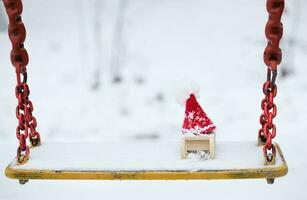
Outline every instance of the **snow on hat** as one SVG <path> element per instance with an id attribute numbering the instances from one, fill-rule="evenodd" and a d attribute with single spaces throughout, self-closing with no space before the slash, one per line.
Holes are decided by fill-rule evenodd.
<path id="1" fill-rule="evenodd" d="M 182 128 L 182 133 L 185 134 L 190 134 L 197 135 L 208 134 L 213 133 L 216 128 L 216 127 L 211 120 L 210 120 L 197 101 L 195 96 L 194 93 L 191 93 L 186 101 L 186 105 L 185 114 L 184 120 Z"/>

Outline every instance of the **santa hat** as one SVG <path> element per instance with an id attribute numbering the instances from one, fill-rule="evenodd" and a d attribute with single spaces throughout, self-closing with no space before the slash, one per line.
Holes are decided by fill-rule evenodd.
<path id="1" fill-rule="evenodd" d="M 191 134 L 196 135 L 209 134 L 213 133 L 216 128 L 216 127 L 211 120 L 210 120 L 197 101 L 195 96 L 194 93 L 191 93 L 186 101 L 185 117 L 184 120 L 182 128 L 182 133 L 185 134 Z"/>

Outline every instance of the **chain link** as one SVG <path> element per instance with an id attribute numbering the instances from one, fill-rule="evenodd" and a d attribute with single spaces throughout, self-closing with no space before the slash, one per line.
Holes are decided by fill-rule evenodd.
<path id="1" fill-rule="evenodd" d="M 37 125 L 36 118 L 32 114 L 34 108 L 32 103 L 29 99 L 30 92 L 29 87 L 27 83 L 27 72 L 26 67 L 29 61 L 28 54 L 24 47 L 24 43 L 26 36 L 26 32 L 25 27 L 21 19 L 23 7 L 21 0 L 3 0 L 4 5 L 9 18 L 8 34 L 12 45 L 11 55 L 10 55 L 12 64 L 15 68 L 16 75 L 17 85 L 15 89 L 15 94 L 18 101 L 18 104 L 16 108 L 16 117 L 18 120 L 18 124 L 16 130 L 16 136 L 19 141 L 19 145 L 17 149 L 17 160 L 19 164 L 25 163 L 29 157 L 29 147 L 26 142 L 28 136 L 33 147 L 34 146 L 38 146 L 40 143 L 40 134 L 36 130 Z"/>
<path id="2" fill-rule="evenodd" d="M 263 145 L 263 151 L 266 163 L 267 164 L 274 164 L 276 156 L 276 148 L 272 141 L 276 135 L 276 127 L 273 121 L 277 114 L 277 107 L 273 100 L 277 94 L 277 86 L 275 82 L 277 75 L 277 67 L 280 63 L 282 59 L 282 53 L 279 47 L 279 43 L 282 37 L 283 31 L 283 26 L 281 22 L 281 17 L 283 12 L 284 6 L 284 0 L 267 0 L 267 10 L 269 14 L 269 18 L 265 28 L 265 34 L 268 41 L 267 46 L 264 51 L 264 63 L 268 66 L 267 77 L 267 81 L 263 85 L 263 92 L 265 96 L 261 103 L 261 108 L 263 111 L 259 119 L 261 126 L 260 130 L 258 132 L 258 144 Z"/>
<path id="3" fill-rule="evenodd" d="M 277 70 L 277 66 L 281 63 L 282 57 L 282 53 L 280 48 L 279 47 L 279 43 L 282 37 L 283 33 L 283 26 L 281 22 L 281 18 L 284 8 L 284 0 L 267 0 L 267 4 L 266 5 L 267 11 L 269 14 L 269 18 L 265 28 L 265 33 L 266 37 L 268 40 L 267 47 L 265 48 L 264 55 L 264 61 L 265 63 L 271 71 L 275 71 Z"/>

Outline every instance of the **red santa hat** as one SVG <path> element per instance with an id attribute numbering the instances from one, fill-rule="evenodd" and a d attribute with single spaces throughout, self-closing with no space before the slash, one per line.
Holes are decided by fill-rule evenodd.
<path id="1" fill-rule="evenodd" d="M 209 134 L 213 133 L 216 128 L 216 127 L 211 120 L 210 120 L 197 101 L 196 96 L 192 93 L 191 93 L 186 101 L 186 105 L 185 114 L 184 120 L 182 128 L 182 133 L 185 134 L 191 134 L 196 135 Z"/>

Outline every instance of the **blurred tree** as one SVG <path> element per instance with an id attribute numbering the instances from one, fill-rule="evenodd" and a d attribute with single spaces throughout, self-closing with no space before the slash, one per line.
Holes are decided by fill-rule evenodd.
<path id="1" fill-rule="evenodd" d="M 90 30 L 90 34 L 92 30 L 89 29 L 87 25 L 87 21 L 86 17 L 88 16 L 88 10 L 90 9 L 86 9 L 88 5 L 87 4 L 89 3 L 82 0 L 78 0 L 80 1 L 75 1 L 75 6 L 77 11 L 78 17 L 77 24 L 78 22 L 79 50 L 80 66 L 81 72 L 84 74 L 91 70 L 88 70 L 89 60 L 90 43 L 89 40 L 89 32 Z M 82 76 L 83 80 L 87 86 L 92 84 L 92 82 L 89 83 L 86 81 L 84 76 Z"/>
<path id="2" fill-rule="evenodd" d="M 102 57 L 103 53 L 102 48 L 102 17 L 101 15 L 103 6 L 102 4 L 102 0 L 95 0 L 94 5 L 93 3 L 94 9 L 93 31 L 94 37 L 94 63 L 95 67 L 93 77 L 92 89 L 95 90 L 99 90 L 99 89 L 101 85 L 102 65 L 103 67 Z"/>
<path id="3" fill-rule="evenodd" d="M 300 17 L 301 11 L 301 7 L 300 9 L 301 4 L 300 0 L 295 0 L 297 1 L 290 1 L 286 7 L 285 8 L 285 18 L 286 16 L 288 22 L 286 30 L 284 30 L 285 36 L 283 42 L 283 55 L 285 55 L 283 61 L 281 65 L 281 77 L 286 77 L 294 73 L 295 63 L 295 53 L 296 47 L 298 44 L 297 38 L 297 34 L 299 27 L 301 24 Z"/>
<path id="4" fill-rule="evenodd" d="M 7 29 L 7 21 L 4 14 L 4 12 L 5 12 L 2 8 L 1 6 L 0 13 L 0 31 L 3 32 L 1 31 L 6 31 Z"/>
<path id="5" fill-rule="evenodd" d="M 128 0 L 119 0 L 118 5 L 117 14 L 114 31 L 113 37 L 111 61 L 111 68 L 112 78 L 113 83 L 118 83 L 122 82 L 122 76 L 121 71 L 120 71 L 123 65 L 125 58 L 125 52 L 126 54 L 125 47 L 124 34 L 125 18 L 125 14 L 128 4 Z"/>

